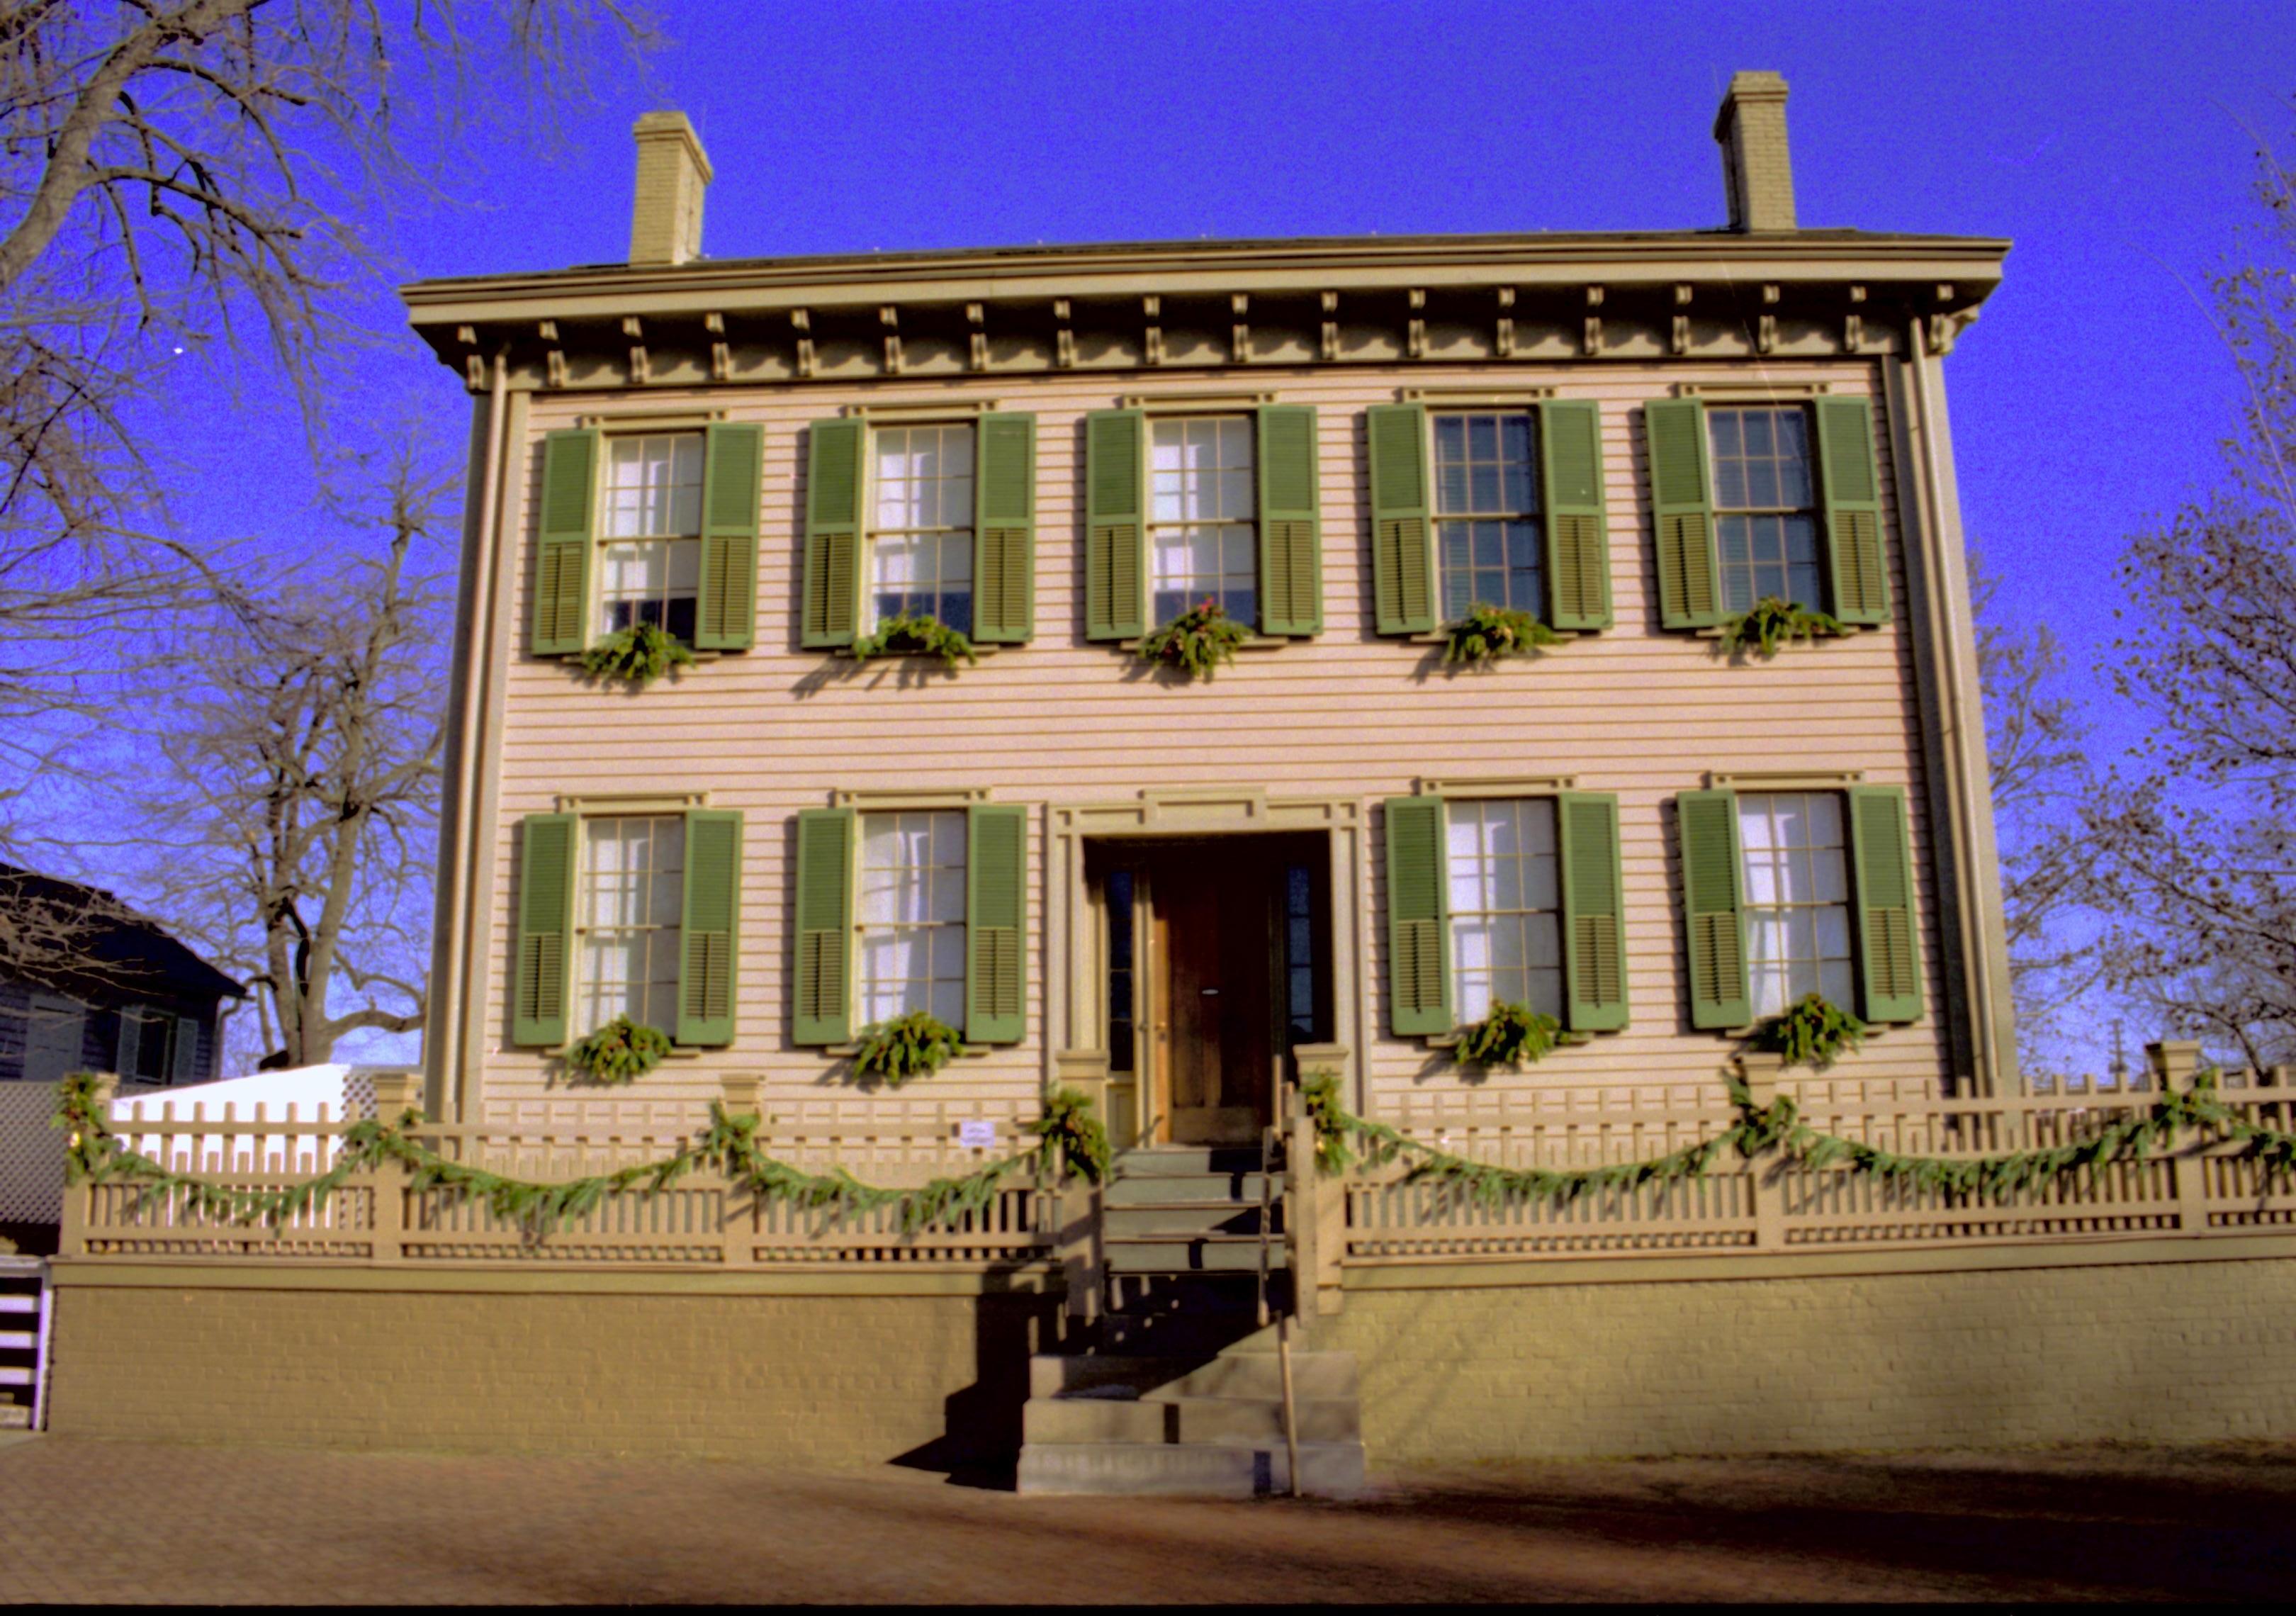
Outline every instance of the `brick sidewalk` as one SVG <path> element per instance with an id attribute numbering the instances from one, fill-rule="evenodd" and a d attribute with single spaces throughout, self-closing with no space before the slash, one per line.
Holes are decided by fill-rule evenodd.
<path id="1" fill-rule="evenodd" d="M 0 1446 L 0 1601 L 323 1603 L 1253 1601 L 2270 1596 L 2296 1571 L 2296 1444 L 1775 1460 L 1572 1463 L 1399 1480 L 1357 1505 L 1020 1498 L 899 1470 L 818 1475 L 697 1462 L 349 1454 L 118 1444 L 43 1438 Z"/>

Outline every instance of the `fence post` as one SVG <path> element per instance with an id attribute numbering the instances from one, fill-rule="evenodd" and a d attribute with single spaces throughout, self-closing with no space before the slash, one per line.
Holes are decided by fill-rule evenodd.
<path id="1" fill-rule="evenodd" d="M 740 1185 L 719 1163 L 711 1169 L 721 1187 L 720 1239 L 722 1265 L 729 1268 L 756 1266 L 756 1202 L 736 1207 Z M 721 1075 L 721 1109 L 729 1118 L 745 1115 L 762 1118 L 759 1077 L 752 1073 Z"/>
<path id="2" fill-rule="evenodd" d="M 2174 1144 L 2169 1161 L 2177 1202 L 2179 1232 L 2196 1235 L 2209 1232 L 2206 1145 L 2179 1137 Z M 2144 1046 L 2147 1063 L 2161 1095 L 2190 1092 L 2201 1063 L 2201 1046 L 2195 1041 L 2177 1040 L 2150 1042 Z"/>
<path id="3" fill-rule="evenodd" d="M 373 1259 L 376 1263 L 397 1264 L 405 1260 L 406 1212 L 410 1173 L 404 1164 L 394 1162 L 376 1168 L 366 1174 L 371 1199 L 370 1228 Z M 417 1073 L 389 1070 L 373 1074 L 377 1120 L 390 1127 L 410 1111 L 419 1113 L 422 1081 Z"/>
<path id="4" fill-rule="evenodd" d="M 1744 1162 L 1753 1226 L 1753 1248 L 1761 1251 L 1783 1251 L 1785 1247 L 1785 1212 L 1782 1176 L 1784 1161 L 1772 1152 Z M 1775 1103 L 1776 1085 L 1784 1065 L 1783 1057 L 1773 1053 L 1749 1051 L 1735 1057 L 1741 1080 L 1754 1105 L 1766 1108 Z"/>
<path id="5" fill-rule="evenodd" d="M 1316 1135 L 1301 1086 L 1294 1082 L 1281 1088 L 1286 1104 L 1287 1226 L 1292 1259 L 1292 1312 L 1310 1323 L 1324 1310 L 1324 1277 L 1322 1255 L 1324 1185 L 1319 1168 Z"/>
<path id="6" fill-rule="evenodd" d="M 91 1200 L 97 1187 L 85 1181 L 78 1185 L 59 1185 L 62 1198 L 58 1249 L 60 1254 L 68 1257 L 86 1257 L 87 1253 Z M 111 1107 L 117 1095 L 119 1080 L 118 1074 L 94 1074 L 92 1087 L 93 1112 L 99 1120 L 111 1123 Z"/>

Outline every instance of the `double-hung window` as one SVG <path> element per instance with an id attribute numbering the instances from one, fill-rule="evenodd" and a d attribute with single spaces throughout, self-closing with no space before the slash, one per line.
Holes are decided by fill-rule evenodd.
<path id="1" fill-rule="evenodd" d="M 1815 611 L 1824 609 L 1824 595 L 1808 421 L 1803 408 L 1798 406 L 1712 407 L 1706 411 L 1714 480 L 1715 512 L 1723 610 L 1732 614 L 1749 611 L 1759 599 L 1778 598 Z"/>
<path id="2" fill-rule="evenodd" d="M 892 616 L 933 617 L 946 627 L 969 635 L 973 628 L 975 428 L 969 423 L 880 427 L 871 434 L 873 499 L 867 628 Z"/>
<path id="3" fill-rule="evenodd" d="M 866 813 L 861 815 L 857 1011 L 864 1027 L 921 1011 L 960 1029 L 965 1023 L 967 939 L 967 822 L 962 809 Z"/>
<path id="4" fill-rule="evenodd" d="M 1456 621 L 1477 605 L 1514 609 L 1544 619 L 1546 608 L 1535 422 L 1529 413 L 1438 414 L 1432 421 L 1439 570 L 1445 619 Z"/>
<path id="5" fill-rule="evenodd" d="M 1564 993 L 1555 804 L 1552 799 L 1464 800 L 1448 805 L 1447 855 L 1455 1013 L 1463 1023 L 1480 1021 L 1498 1003 L 1513 1004 L 1559 1018 L 1564 1012 Z"/>
<path id="6" fill-rule="evenodd" d="M 1158 625 L 1210 601 L 1240 623 L 1256 624 L 1259 616 L 1253 422 L 1247 416 L 1158 419 L 1152 422 L 1151 612 Z"/>
<path id="7" fill-rule="evenodd" d="M 573 1037 L 583 1037 L 620 1016 L 665 1031 L 676 1026 L 685 853 L 685 816 L 671 814 L 589 817 L 582 824 Z"/>
<path id="8" fill-rule="evenodd" d="M 642 623 L 659 628 L 690 645 L 694 640 L 701 573 L 703 441 L 700 432 L 614 437 L 607 439 L 600 573 L 594 633 L 601 637 Z"/>
<path id="9" fill-rule="evenodd" d="M 1611 794 L 1570 791 L 1551 796 L 1521 797 L 1472 791 L 1390 799 L 1383 805 L 1383 862 L 1390 1028 L 1398 1036 L 1444 1036 L 1508 1003 L 1554 1017 L 1575 1032 L 1612 1031 L 1628 1024 L 1618 800 Z"/>
<path id="10" fill-rule="evenodd" d="M 1810 993 L 1817 993 L 1844 1009 L 1855 1004 L 1848 849 L 1840 795 L 1823 792 L 1743 792 L 1737 798 L 1751 1011 L 1756 1018 L 1775 1014 Z"/>

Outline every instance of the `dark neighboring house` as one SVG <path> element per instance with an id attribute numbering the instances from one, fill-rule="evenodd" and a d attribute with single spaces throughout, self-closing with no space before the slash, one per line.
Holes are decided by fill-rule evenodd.
<path id="1" fill-rule="evenodd" d="M 112 1070 L 131 1080 L 174 1086 L 218 1077 L 220 1001 L 246 995 L 241 985 L 107 891 L 0 864 L 0 1081 L 53 1082 L 73 1070 Z"/>

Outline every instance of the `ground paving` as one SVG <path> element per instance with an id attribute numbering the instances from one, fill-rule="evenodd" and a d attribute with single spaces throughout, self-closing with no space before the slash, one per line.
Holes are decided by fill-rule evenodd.
<path id="1" fill-rule="evenodd" d="M 1423 1601 L 2271 1597 L 2296 1568 L 2296 1442 L 1809 1458 L 1577 1462 L 1390 1476 L 1357 1503 L 1028 1498 L 913 1470 L 806 1474 L 760 1464 L 666 1460 L 365 1454 L 111 1443 L 45 1437 L 0 1445 L 0 1601 L 277 1603 Z"/>

